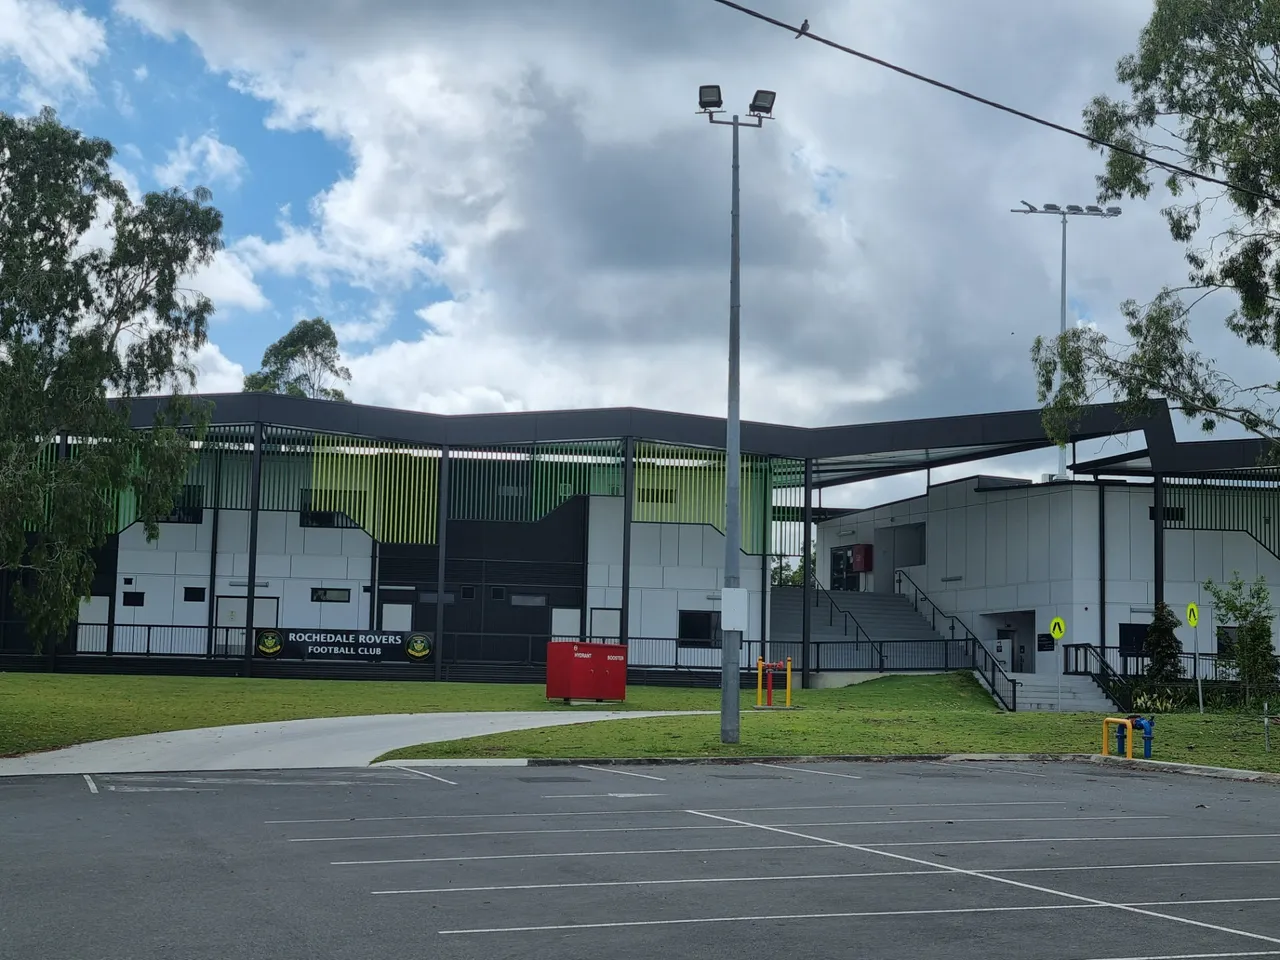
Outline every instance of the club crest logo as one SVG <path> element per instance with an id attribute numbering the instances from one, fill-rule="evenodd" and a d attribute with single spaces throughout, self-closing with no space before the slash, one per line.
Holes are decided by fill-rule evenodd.
<path id="1" fill-rule="evenodd" d="M 278 631 L 271 629 L 259 631 L 257 639 L 257 650 L 260 655 L 267 658 L 273 658 L 279 656 L 283 648 L 282 638 Z"/>
<path id="2" fill-rule="evenodd" d="M 421 661 L 430 656 L 432 647 L 430 635 L 422 633 L 414 633 L 407 636 L 405 651 L 408 658 L 413 661 Z"/>

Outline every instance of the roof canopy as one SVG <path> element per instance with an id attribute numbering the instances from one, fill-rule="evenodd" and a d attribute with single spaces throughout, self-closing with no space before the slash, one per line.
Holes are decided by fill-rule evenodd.
<path id="1" fill-rule="evenodd" d="M 685 446 L 724 449 L 724 419 L 638 408 L 616 408 L 465 415 L 445 415 L 261 393 L 205 395 L 212 404 L 212 424 L 226 426 L 259 422 L 293 429 L 418 444 L 464 446 L 492 446 L 632 437 Z M 812 428 L 751 422 L 742 423 L 742 451 L 768 456 L 814 461 L 814 486 L 830 486 L 1050 447 L 1038 409 L 1008 412 Z M 1161 402 L 1143 419 L 1126 418 L 1114 404 L 1086 407 L 1071 440 L 1082 441 L 1143 430 L 1150 445 L 1166 435 L 1172 443 L 1172 427 L 1167 407 Z M 165 397 L 132 400 L 131 417 L 134 427 L 149 427 Z"/>

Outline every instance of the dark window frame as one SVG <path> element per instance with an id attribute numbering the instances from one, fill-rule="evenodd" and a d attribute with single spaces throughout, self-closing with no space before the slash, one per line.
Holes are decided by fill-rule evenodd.
<path id="1" fill-rule="evenodd" d="M 202 603 L 206 601 L 206 588 L 202 586 L 184 586 L 183 602 L 189 602 Z"/>
<path id="2" fill-rule="evenodd" d="M 718 649 L 722 647 L 723 635 L 721 627 L 721 612 L 717 610 L 678 610 L 678 629 L 677 646 L 683 648 Z"/>
<path id="3" fill-rule="evenodd" d="M 160 523 L 173 524 L 200 525 L 203 521 L 204 486 L 197 484 L 186 484 L 175 498 L 172 509 L 169 515 L 159 521 Z"/>
<path id="4" fill-rule="evenodd" d="M 314 510 L 311 506 L 315 491 L 311 488 L 301 488 L 300 493 L 299 526 L 305 528 L 328 529 L 360 529 L 360 525 L 344 512 L 337 510 Z M 365 491 L 355 490 L 344 490 L 340 493 L 345 498 L 361 499 L 365 495 Z"/>
<path id="5" fill-rule="evenodd" d="M 139 608 L 145 606 L 145 591 L 122 591 L 121 606 Z"/>
<path id="6" fill-rule="evenodd" d="M 310 594 L 312 603 L 350 603 L 352 599 L 352 588 L 320 587 L 311 587 Z M 337 599 L 329 594 L 345 594 L 344 599 Z"/>

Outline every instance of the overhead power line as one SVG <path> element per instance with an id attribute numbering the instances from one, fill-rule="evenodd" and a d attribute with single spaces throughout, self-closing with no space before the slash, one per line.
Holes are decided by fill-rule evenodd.
<path id="1" fill-rule="evenodd" d="M 967 99 L 1116 152 L 1139 159 L 1150 165 L 1194 179 L 1214 184 L 1273 203 L 1280 203 L 1280 199 L 1266 192 L 1244 186 L 1159 159 L 996 101 L 919 73 L 816 34 L 811 30 L 802 31 L 799 26 L 789 24 L 731 0 L 714 0 L 722 5 L 789 32 L 818 43 Z"/>

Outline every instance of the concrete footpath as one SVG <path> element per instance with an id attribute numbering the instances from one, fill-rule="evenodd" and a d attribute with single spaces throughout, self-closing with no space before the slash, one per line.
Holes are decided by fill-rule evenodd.
<path id="1" fill-rule="evenodd" d="M 53 751 L 0 760 L 0 776 L 238 770 L 351 768 L 367 765 L 387 751 L 426 742 L 437 742 L 511 731 L 610 720 L 681 714 L 670 712 L 596 711 L 579 713 L 521 712 L 405 714 L 309 719 L 203 728 L 91 742 Z"/>

